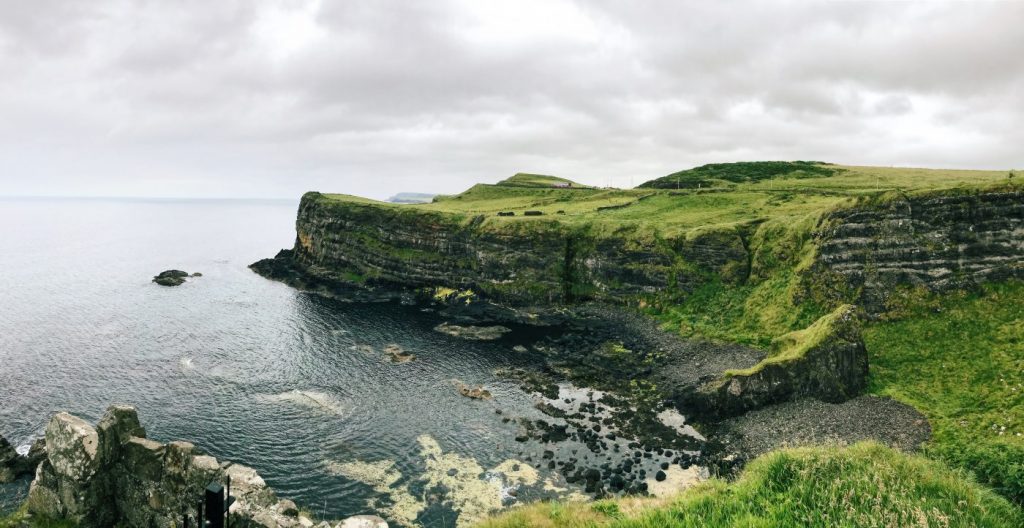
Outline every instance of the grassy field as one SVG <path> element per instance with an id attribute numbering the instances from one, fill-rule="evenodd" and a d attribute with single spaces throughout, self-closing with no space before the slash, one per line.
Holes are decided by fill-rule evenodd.
<path id="1" fill-rule="evenodd" d="M 993 492 L 973 482 L 969 475 L 920 456 L 904 454 L 874 443 L 862 443 L 847 447 L 817 447 L 780 450 L 763 456 L 749 464 L 740 478 L 732 483 L 714 480 L 669 499 L 632 499 L 570 504 L 536 504 L 517 509 L 482 524 L 481 528 L 512 528 L 543 527 L 576 528 L 605 526 L 619 528 L 698 527 L 1020 527 L 1024 522 L 1024 513 Z"/>
<path id="2" fill-rule="evenodd" d="M 981 481 L 1019 502 L 1024 503 L 1024 282 L 990 284 L 981 292 L 915 300 L 899 320 L 872 324 L 864 331 L 871 369 L 869 391 L 889 396 L 914 406 L 926 415 L 933 428 L 933 440 L 924 448 L 927 455 L 974 472 Z"/>
<path id="3" fill-rule="evenodd" d="M 495 185 L 479 184 L 458 195 L 440 197 L 430 204 L 396 205 L 345 195 L 328 195 L 331 199 L 459 214 L 468 217 L 486 215 L 488 225 L 498 226 L 510 222 L 556 221 L 568 224 L 584 224 L 613 231 L 626 224 L 649 227 L 663 236 L 764 220 L 797 221 L 807 217 L 816 217 L 831 208 L 859 197 L 880 194 L 891 191 L 913 192 L 988 185 L 1007 181 L 1008 171 L 980 171 L 827 165 L 827 172 L 817 173 L 804 170 L 778 174 L 766 178 L 748 177 L 747 164 L 715 165 L 719 184 L 709 189 L 663 189 L 639 187 L 635 189 L 601 189 L 573 184 L 573 188 L 555 188 L 555 184 L 569 182 L 558 177 L 526 174 L 519 174 Z M 542 211 L 543 216 L 526 218 L 523 214 L 527 210 Z M 516 212 L 514 217 L 498 217 L 497 212 Z M 736 176 L 729 176 L 730 167 L 736 172 Z"/>

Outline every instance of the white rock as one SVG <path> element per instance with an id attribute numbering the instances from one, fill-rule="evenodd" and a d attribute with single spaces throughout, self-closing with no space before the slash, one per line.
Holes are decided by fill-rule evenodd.
<path id="1" fill-rule="evenodd" d="M 338 524 L 335 528 L 388 528 L 388 523 L 383 519 L 379 517 L 371 515 L 359 515 L 357 516 L 349 517 Z"/>

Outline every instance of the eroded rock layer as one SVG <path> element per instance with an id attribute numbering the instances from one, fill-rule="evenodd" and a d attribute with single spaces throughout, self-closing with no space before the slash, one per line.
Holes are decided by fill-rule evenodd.
<path id="1" fill-rule="evenodd" d="M 818 232 L 817 254 L 813 272 L 825 278 L 817 284 L 831 297 L 858 301 L 870 314 L 885 311 L 892 293 L 899 288 L 914 286 L 940 291 L 1024 275 L 1024 192 L 995 190 L 988 192 L 932 194 L 913 197 L 892 197 L 873 204 L 839 210 L 828 215 Z"/>

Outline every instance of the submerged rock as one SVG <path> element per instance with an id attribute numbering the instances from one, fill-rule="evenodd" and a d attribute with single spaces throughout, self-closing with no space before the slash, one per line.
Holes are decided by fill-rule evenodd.
<path id="1" fill-rule="evenodd" d="M 489 341 L 499 339 L 512 330 L 506 327 L 498 325 L 490 326 L 462 326 L 446 323 L 442 323 L 434 328 L 435 331 L 456 337 L 469 340 Z"/>
<path id="2" fill-rule="evenodd" d="M 456 386 L 460 394 L 466 397 L 474 399 L 492 399 L 492 394 L 481 386 L 472 387 L 460 382 L 456 382 Z"/>
<path id="3" fill-rule="evenodd" d="M 384 351 L 386 355 L 385 357 L 393 363 L 406 363 L 415 360 L 416 356 L 410 353 L 405 352 L 398 344 L 392 344 L 385 347 Z"/>
<path id="4" fill-rule="evenodd" d="M 163 286 L 175 286 L 183 284 L 189 275 L 187 272 L 179 270 L 166 270 L 153 277 L 152 282 L 156 283 Z M 195 276 L 202 276 L 199 274 Z"/>

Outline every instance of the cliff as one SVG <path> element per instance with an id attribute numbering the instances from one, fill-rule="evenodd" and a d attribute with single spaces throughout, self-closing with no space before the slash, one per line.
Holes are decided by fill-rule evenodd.
<path id="1" fill-rule="evenodd" d="M 348 196 L 307 193 L 298 211 L 295 248 L 251 266 L 257 272 L 304 288 L 333 292 L 387 292 L 437 289 L 458 290 L 492 302 L 511 305 L 569 304 L 590 300 L 639 307 L 682 336 L 707 337 L 766 347 L 775 339 L 807 328 L 846 305 L 857 305 L 869 319 L 887 315 L 920 293 L 970 287 L 989 281 L 1021 276 L 1024 269 L 1024 191 L 996 173 L 878 169 L 774 162 L 769 164 L 741 164 L 736 175 L 720 164 L 694 172 L 713 174 L 724 188 L 675 190 L 652 186 L 631 190 L 594 189 L 535 175 L 520 175 L 494 186 L 479 185 L 459 195 L 416 206 L 397 206 Z M 687 387 L 672 386 L 670 397 L 682 400 L 703 393 L 689 403 L 708 408 L 708 416 L 725 416 L 785 399 L 812 396 L 831 401 L 853 396 L 866 385 L 866 354 L 856 332 L 849 331 L 842 347 L 832 341 L 795 361 L 779 362 L 769 358 L 748 375 L 727 374 Z"/>
<path id="2" fill-rule="evenodd" d="M 279 256 L 287 265 L 262 260 L 253 269 L 266 275 L 316 287 L 335 288 L 358 287 L 373 289 L 440 287 L 471 290 L 493 301 L 520 305 L 558 303 L 590 299 L 623 302 L 635 298 L 638 293 L 653 293 L 693 281 L 696 269 L 705 269 L 734 281 L 746 274 L 746 254 L 741 229 L 665 238 L 646 226 L 630 225 L 608 232 L 589 224 L 566 224 L 552 217 L 520 222 L 490 222 L 488 216 L 445 213 L 331 198 L 319 193 L 306 193 L 300 204 L 296 226 L 297 238 L 292 252 Z"/>
<path id="3" fill-rule="evenodd" d="M 895 193 L 864 201 L 856 206 L 838 210 L 826 215 L 816 233 L 817 256 L 809 274 L 821 276 L 810 286 L 828 298 L 853 300 L 863 305 L 868 312 L 878 314 L 889 310 L 893 294 L 909 288 L 921 288 L 936 292 L 975 286 L 986 282 L 1024 276 L 1024 193 L 1018 187 L 999 188 L 914 195 Z"/>
<path id="4" fill-rule="evenodd" d="M 780 270 L 800 272 L 802 288 L 824 305 L 861 304 L 873 316 L 886 310 L 888 297 L 899 288 L 918 287 L 939 291 L 1020 275 L 1024 265 L 1024 193 L 1016 188 L 915 194 L 891 194 L 843 204 L 830 210 L 808 212 L 818 220 L 797 229 L 795 247 L 779 247 L 780 238 L 794 234 L 779 233 L 780 221 L 758 219 L 665 235 L 649 223 L 623 223 L 611 229 L 601 223 L 567 222 L 557 217 L 504 222 L 486 214 L 453 213 L 338 198 L 308 192 L 301 201 L 296 224 L 297 239 L 292 252 L 281 254 L 280 262 L 262 261 L 253 268 L 266 275 L 315 286 L 380 289 L 440 287 L 471 291 L 498 302 L 514 304 L 562 303 L 590 299 L 630 304 L 646 297 L 670 294 L 680 296 L 711 280 L 732 284 L 759 283 Z M 800 252 L 812 254 L 811 262 L 800 262 Z"/>

